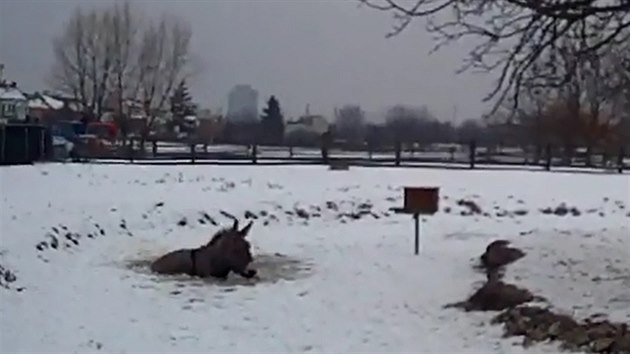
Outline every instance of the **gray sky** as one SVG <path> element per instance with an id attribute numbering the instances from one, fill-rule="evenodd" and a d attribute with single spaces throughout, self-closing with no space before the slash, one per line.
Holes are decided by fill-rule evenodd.
<path id="1" fill-rule="evenodd" d="M 200 72 L 190 83 L 195 100 L 202 106 L 214 109 L 227 107 L 227 93 L 233 85 L 246 82 L 260 91 L 261 107 L 270 94 L 276 94 L 287 117 L 300 115 L 310 103 L 310 111 L 331 117 L 334 107 L 349 103 L 360 104 L 364 110 L 376 112 L 396 103 L 426 105 L 441 119 L 451 119 L 456 104 L 458 120 L 480 116 L 488 106 L 480 101 L 492 83 L 493 77 L 477 74 L 454 74 L 466 52 L 461 45 L 456 44 L 430 56 L 428 52 L 434 46 L 430 36 L 423 31 L 423 23 L 419 21 L 397 37 L 384 39 L 393 24 L 391 15 L 362 7 L 352 0 L 144 0 L 131 2 L 148 15 L 157 15 L 164 11 L 175 13 L 190 22 L 193 28 L 192 50 Z M 52 63 L 52 38 L 60 31 L 75 5 L 82 3 L 87 6 L 114 0 L 0 0 L 0 61 L 6 65 L 5 76 L 18 82 L 25 91 L 44 90 Z"/>

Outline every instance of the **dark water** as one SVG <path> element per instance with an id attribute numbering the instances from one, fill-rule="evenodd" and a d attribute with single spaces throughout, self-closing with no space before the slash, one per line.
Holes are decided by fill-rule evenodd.
<path id="1" fill-rule="evenodd" d="M 281 280 L 288 281 L 297 280 L 309 276 L 312 271 L 312 263 L 288 256 L 277 253 L 273 254 L 264 254 L 256 255 L 254 260 L 249 267 L 257 270 L 257 276 L 251 279 L 246 279 L 234 273 L 230 273 L 227 280 L 221 280 L 213 278 L 202 279 L 185 275 L 163 275 L 155 274 L 150 271 L 150 265 L 153 259 L 138 259 L 127 261 L 125 267 L 134 272 L 150 276 L 155 282 L 188 282 L 193 286 L 202 286 L 208 284 L 231 287 L 237 285 L 251 286 L 262 283 L 274 283 Z"/>

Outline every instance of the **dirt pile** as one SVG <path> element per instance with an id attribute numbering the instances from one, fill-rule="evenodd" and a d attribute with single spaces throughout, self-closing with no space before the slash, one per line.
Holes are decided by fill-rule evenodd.
<path id="1" fill-rule="evenodd" d="M 593 321 L 587 320 L 580 323 L 569 316 L 555 313 L 548 309 L 535 306 L 525 306 L 508 309 L 494 318 L 493 323 L 498 324 L 503 324 L 505 336 L 523 336 L 523 345 L 528 346 L 537 342 L 552 341 L 560 341 L 563 349 L 573 351 L 580 351 L 596 353 L 630 354 L 630 332 L 626 324 L 612 323 L 608 321 Z"/>
<path id="2" fill-rule="evenodd" d="M 509 241 L 503 240 L 496 240 L 488 245 L 485 252 L 480 257 L 480 264 L 475 267 L 484 271 L 487 277 L 487 281 L 466 300 L 462 302 L 447 305 L 447 307 L 455 307 L 464 309 L 466 311 L 497 311 L 512 308 L 518 305 L 534 300 L 534 296 L 530 291 L 502 281 L 504 271 L 506 266 L 525 256 L 525 253 L 519 249 L 509 246 Z"/>
<path id="3" fill-rule="evenodd" d="M 487 281 L 465 301 L 445 306 L 461 308 L 467 311 L 502 311 L 492 319 L 492 324 L 503 324 L 505 337 L 518 336 L 523 336 L 523 346 L 528 346 L 538 342 L 553 341 L 558 341 L 563 350 L 613 354 L 630 354 L 630 331 L 627 324 L 613 323 L 606 320 L 596 321 L 589 319 L 580 322 L 570 316 L 554 312 L 550 309 L 526 304 L 531 301 L 544 299 L 523 288 L 502 281 L 503 276 L 506 266 L 525 256 L 525 252 L 517 248 L 510 247 L 507 240 L 496 240 L 488 245 L 485 252 L 480 257 L 480 264 L 476 267 L 483 270 L 487 277 Z"/>
<path id="4" fill-rule="evenodd" d="M 8 290 L 14 290 L 20 292 L 25 289 L 22 287 L 14 287 L 15 282 L 18 280 L 16 274 L 11 270 L 0 264 L 0 287 L 4 288 Z"/>

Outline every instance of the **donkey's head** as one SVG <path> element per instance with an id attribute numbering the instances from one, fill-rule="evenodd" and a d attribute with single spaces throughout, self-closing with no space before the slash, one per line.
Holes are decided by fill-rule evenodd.
<path id="1" fill-rule="evenodd" d="M 235 220 L 232 227 L 221 231 L 215 235 L 208 245 L 216 247 L 231 270 L 239 274 L 246 276 L 253 273 L 247 269 L 249 264 L 253 261 L 250 244 L 246 238 L 252 226 L 253 222 L 250 221 L 245 227 L 239 230 L 237 220 Z"/>

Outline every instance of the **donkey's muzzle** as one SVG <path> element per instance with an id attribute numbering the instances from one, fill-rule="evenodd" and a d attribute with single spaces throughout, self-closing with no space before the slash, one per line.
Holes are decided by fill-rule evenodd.
<path id="1" fill-rule="evenodd" d="M 240 274 L 244 277 L 248 279 L 252 278 L 257 275 L 257 271 L 253 269 L 248 269 L 248 270 Z"/>

